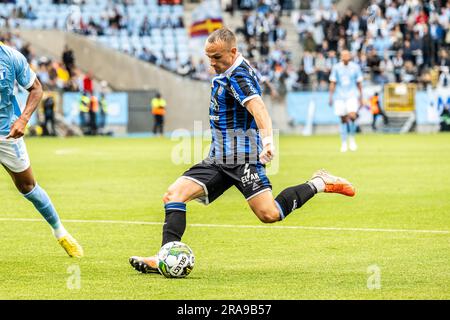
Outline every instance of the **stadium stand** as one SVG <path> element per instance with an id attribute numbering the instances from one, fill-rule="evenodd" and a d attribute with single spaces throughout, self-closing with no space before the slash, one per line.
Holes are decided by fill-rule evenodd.
<path id="1" fill-rule="evenodd" d="M 348 8 L 344 13 L 339 13 L 336 8 L 331 2 L 311 1 L 311 7 L 303 10 L 295 17 L 299 38 L 303 45 L 305 51 L 301 68 L 297 73 L 302 73 L 302 77 L 298 76 L 299 86 L 304 82 L 308 83 L 310 88 L 325 86 L 331 67 L 339 56 L 339 52 L 345 47 L 350 49 L 365 72 L 368 81 L 375 84 L 383 84 L 389 82 L 417 83 L 421 87 L 425 87 L 429 83 L 438 78 L 440 73 L 445 72 L 450 65 L 448 54 L 450 46 L 450 2 L 445 1 L 374 0 L 360 12 L 354 12 Z"/>
<path id="2" fill-rule="evenodd" d="M 204 60 L 193 62 L 189 52 L 189 42 L 188 33 L 183 21 L 184 9 L 182 5 L 158 5 L 156 0 L 117 1 L 97 0 L 77 5 L 71 5 L 64 3 L 55 4 L 50 0 L 38 0 L 31 5 L 25 0 L 17 0 L 15 4 L 9 3 L 1 8 L 1 26 L 18 27 L 42 29 L 54 29 L 67 30 L 87 36 L 105 46 L 134 56 L 176 73 L 196 79 L 207 80 L 207 66 Z M 277 1 L 267 1 L 261 5 L 254 1 L 250 1 L 244 6 L 247 11 L 244 17 L 244 26 L 239 29 L 246 38 L 246 45 L 241 49 L 256 63 L 253 59 L 254 44 L 259 43 L 261 55 L 256 55 L 261 64 L 261 69 L 266 70 L 268 65 L 275 71 L 277 65 L 286 60 L 284 53 L 280 58 L 278 50 L 273 50 L 273 55 L 269 55 L 269 51 L 275 42 L 280 46 L 280 42 L 285 36 L 285 31 L 280 27 L 279 18 L 281 8 Z"/>
<path id="3" fill-rule="evenodd" d="M 56 59 L 48 56 L 38 55 L 36 54 L 34 48 L 29 43 L 24 41 L 17 33 L 9 32 L 0 32 L 0 40 L 6 44 L 13 47 L 22 53 L 26 57 L 32 68 L 35 71 L 45 90 L 53 90 L 69 92 L 73 91 L 74 92 L 83 90 L 83 80 L 86 75 L 74 65 L 69 69 L 64 63 L 62 59 Z"/>
<path id="4" fill-rule="evenodd" d="M 331 66 L 339 60 L 339 53 L 345 46 L 351 50 L 364 71 L 366 80 L 373 84 L 383 84 L 389 82 L 417 83 L 422 88 L 439 77 L 450 65 L 448 52 L 450 47 L 450 4 L 448 0 L 429 1 L 391 0 L 373 0 L 359 12 L 354 12 L 350 9 L 340 13 L 332 0 L 302 1 L 299 8 L 294 8 L 293 1 L 269 0 L 239 1 L 238 16 L 241 21 L 234 29 L 243 39 L 240 49 L 267 81 L 275 86 L 279 94 L 299 90 L 326 90 Z M 18 0 L 0 6 L 0 26 L 69 30 L 86 36 L 105 46 L 131 55 L 173 72 L 196 79 L 208 80 L 208 67 L 205 60 L 193 61 L 189 49 L 189 36 L 184 22 L 185 10 L 184 5 L 158 5 L 157 0 L 111 1 L 106 0 L 78 1 L 61 1 L 43 0 L 33 1 L 31 6 L 27 0 Z M 297 30 L 302 49 L 298 54 L 286 44 L 287 31 L 291 26 L 281 24 L 282 16 L 288 11 L 293 24 Z M 227 11 L 237 11 L 232 8 Z"/>
<path id="5" fill-rule="evenodd" d="M 55 4 L 50 0 L 41 0 L 34 2 L 32 7 L 26 0 L 17 0 L 15 4 L 9 3 L 1 7 L 0 14 L 3 18 L 0 26 L 18 27 L 42 29 L 54 29 L 67 30 L 87 36 L 103 45 L 151 62 L 169 70 L 176 72 L 180 66 L 187 64 L 190 61 L 187 32 L 184 26 L 182 17 L 184 12 L 182 5 L 158 5 L 156 0 L 145 0 L 111 2 L 106 0 L 91 1 L 77 5 L 69 5 L 65 3 Z"/>

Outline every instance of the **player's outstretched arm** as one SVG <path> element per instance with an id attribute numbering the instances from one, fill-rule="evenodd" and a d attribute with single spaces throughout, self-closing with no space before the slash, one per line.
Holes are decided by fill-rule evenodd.
<path id="1" fill-rule="evenodd" d="M 245 106 L 255 119 L 257 125 L 263 140 L 263 150 L 259 156 L 261 163 L 265 164 L 271 161 L 275 155 L 275 149 L 273 139 L 272 126 L 272 122 L 271 118 L 263 101 L 261 97 L 258 96 L 246 102 Z"/>
<path id="2" fill-rule="evenodd" d="M 18 139 L 24 135 L 26 126 L 29 121 L 31 116 L 38 106 L 43 94 L 43 90 L 41 84 L 37 77 L 32 86 L 28 89 L 29 93 L 26 104 L 25 108 L 22 114 L 14 123 L 11 128 L 10 132 L 6 138 L 11 138 Z"/>

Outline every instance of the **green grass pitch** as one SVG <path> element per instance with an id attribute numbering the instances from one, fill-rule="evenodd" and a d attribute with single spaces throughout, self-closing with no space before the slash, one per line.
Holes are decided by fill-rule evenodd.
<path id="1" fill-rule="evenodd" d="M 258 221 L 237 189 L 231 189 L 207 208 L 195 202 L 188 204 L 188 225 L 183 241 L 190 245 L 196 255 L 196 265 L 190 276 L 184 279 L 166 279 L 158 275 L 142 275 L 133 270 L 127 262 L 130 255 L 153 255 L 159 248 L 164 215 L 161 197 L 166 189 L 190 164 L 176 165 L 171 162 L 172 149 L 178 142 L 165 138 L 115 139 L 111 138 L 27 139 L 27 146 L 37 180 L 49 193 L 66 227 L 84 247 L 85 257 L 79 260 L 70 259 L 56 242 L 46 224 L 35 210 L 15 189 L 5 171 L 0 170 L 0 299 L 450 299 L 450 135 L 374 135 L 358 136 L 359 151 L 340 155 L 338 136 L 296 137 L 282 137 L 278 147 L 280 171 L 271 177 L 275 195 L 286 187 L 306 181 L 315 170 L 323 167 L 352 181 L 358 190 L 355 198 L 326 194 L 319 194 L 281 223 L 264 225 Z M 416 232 L 412 230 L 447 231 L 443 232 Z M 153 222 L 157 224 L 144 224 L 135 222 Z"/>

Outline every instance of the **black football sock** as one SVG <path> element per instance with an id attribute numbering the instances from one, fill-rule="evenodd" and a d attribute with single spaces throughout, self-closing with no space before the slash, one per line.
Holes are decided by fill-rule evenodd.
<path id="1" fill-rule="evenodd" d="M 275 199 L 280 211 L 280 220 L 282 220 L 288 216 L 294 210 L 299 208 L 303 205 L 317 193 L 316 188 L 312 184 L 308 183 L 303 184 L 288 188 L 282 191 Z"/>
<path id="2" fill-rule="evenodd" d="M 162 241 L 162 245 L 174 241 L 180 241 L 183 235 L 186 228 L 186 204 L 182 202 L 170 202 L 165 205 L 165 222 L 163 228 Z"/>

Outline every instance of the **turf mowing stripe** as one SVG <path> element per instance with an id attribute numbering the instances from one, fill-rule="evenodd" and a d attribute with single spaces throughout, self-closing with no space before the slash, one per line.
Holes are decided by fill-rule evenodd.
<path id="1" fill-rule="evenodd" d="M 421 233 L 444 234 L 450 234 L 450 231 L 444 230 L 426 230 L 404 229 L 387 229 L 365 228 L 350 228 L 328 227 L 291 226 L 266 226 L 238 225 L 216 224 L 188 224 L 189 227 L 212 228 L 234 228 L 257 229 L 290 229 L 309 230 L 332 231 L 347 231 L 370 232 L 379 232 L 402 233 Z M 111 220 L 61 220 L 65 223 L 91 223 L 114 224 L 119 224 L 152 225 L 163 225 L 162 222 L 131 221 Z M 42 222 L 42 219 L 14 218 L 0 218 L 0 221 L 33 222 Z"/>

